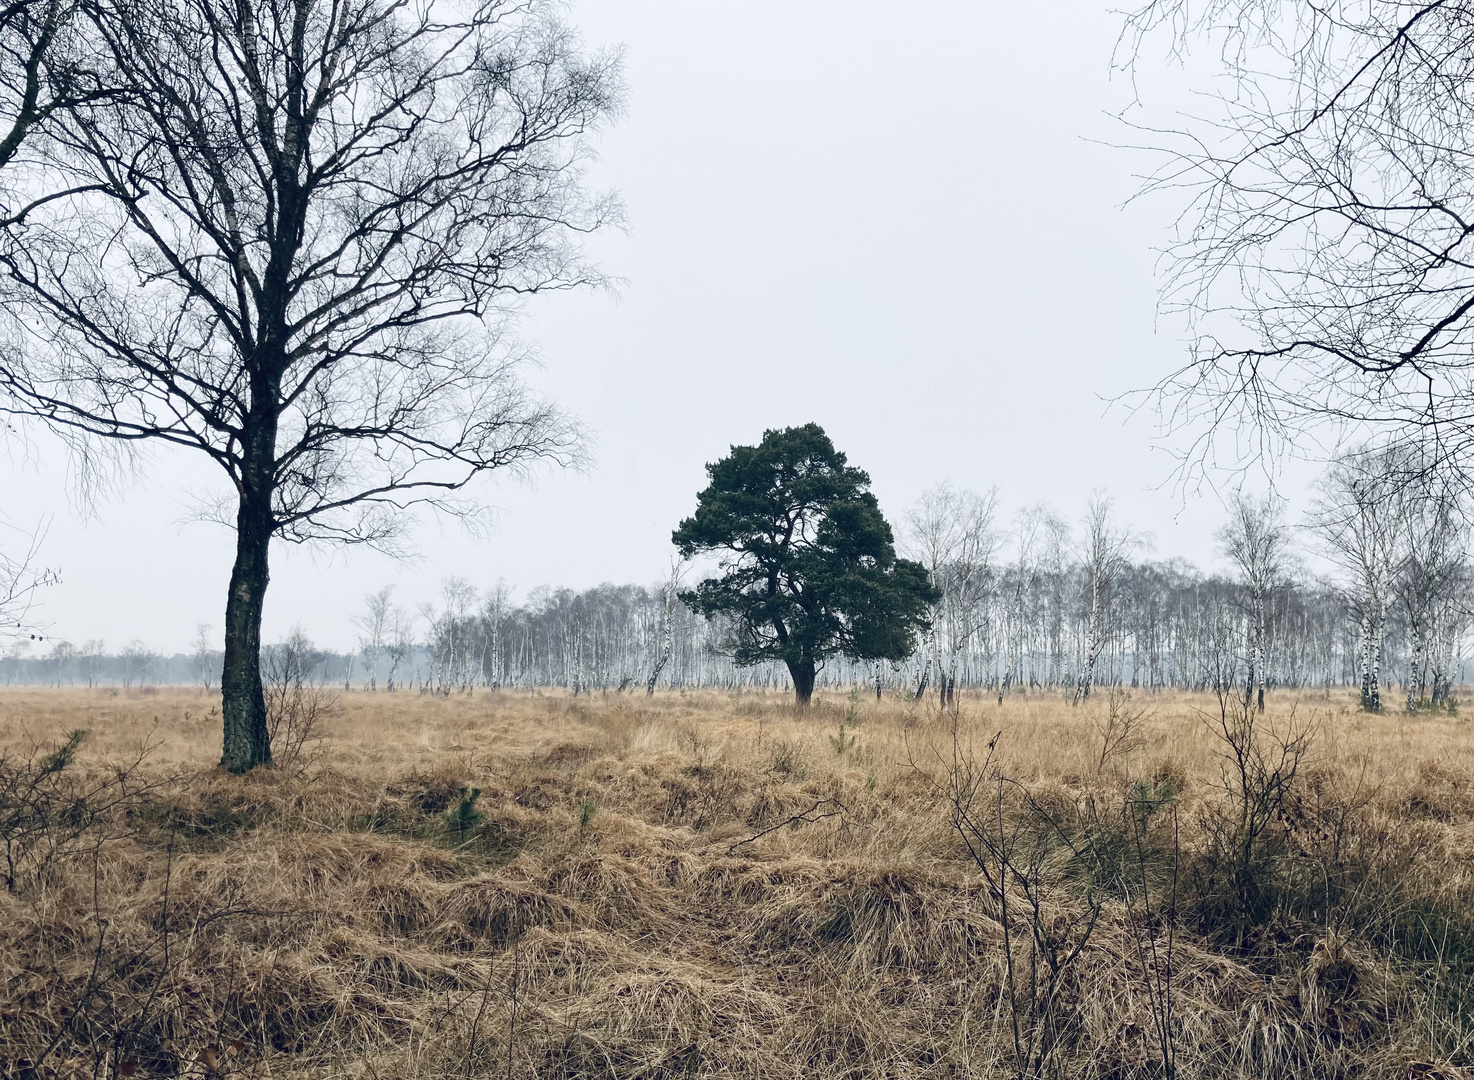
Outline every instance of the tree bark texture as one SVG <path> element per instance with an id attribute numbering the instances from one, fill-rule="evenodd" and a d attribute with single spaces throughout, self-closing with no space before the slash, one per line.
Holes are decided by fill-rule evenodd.
<path id="1" fill-rule="evenodd" d="M 272 763 L 260 662 L 262 613 L 269 576 L 268 553 L 271 531 L 269 504 L 264 512 L 252 501 L 242 500 L 237 519 L 237 549 L 227 600 L 222 678 L 224 751 L 220 766 L 237 774 Z"/>
<path id="2" fill-rule="evenodd" d="M 787 664 L 794 687 L 796 705 L 801 708 L 807 708 L 811 700 L 816 678 L 816 665 L 812 659 L 789 661 Z"/>

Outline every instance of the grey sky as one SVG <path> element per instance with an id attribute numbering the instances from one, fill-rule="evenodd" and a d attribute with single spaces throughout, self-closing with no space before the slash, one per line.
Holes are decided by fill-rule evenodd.
<path id="1" fill-rule="evenodd" d="M 1129 88 L 1107 71 L 1118 22 L 1100 0 L 888 4 L 581 0 L 569 12 L 588 44 L 626 47 L 629 113 L 603 137 L 594 182 L 624 194 L 631 230 L 593 243 L 602 268 L 624 281 L 618 292 L 536 299 L 520 329 L 545 361 L 533 381 L 594 430 L 596 466 L 586 475 L 545 475 L 533 489 L 491 483 L 481 490 L 501 510 L 497 532 L 484 542 L 432 521 L 417 532 L 420 559 L 405 565 L 372 553 L 277 548 L 265 622 L 268 641 L 298 622 L 321 644 L 348 647 L 363 593 L 395 581 L 404 604 L 434 599 L 440 580 L 455 573 L 482 587 L 504 577 L 523 597 L 533 585 L 654 580 L 668 559 L 670 530 L 693 506 L 705 462 L 773 427 L 817 420 L 863 469 L 893 521 L 926 488 L 943 480 L 980 489 L 998 483 L 1007 512 L 1042 499 L 1075 520 L 1093 488 L 1109 490 L 1124 521 L 1154 534 L 1157 554 L 1211 562 L 1221 507 L 1213 497 L 1183 501 L 1171 490 L 1169 455 L 1152 447 L 1152 428 L 1101 399 L 1151 382 L 1181 358 L 1180 327 L 1155 325 L 1154 247 L 1164 242 L 1174 207 L 1162 202 L 1120 209 L 1146 161 L 1090 141 L 1126 138 L 1107 113 L 1124 105 Z M 52 518 L 45 554 L 64 574 L 40 612 L 56 638 L 141 639 L 167 652 L 186 647 L 198 622 L 220 627 L 232 538 L 218 526 L 187 523 L 188 491 L 218 483 L 205 466 L 160 453 L 137 481 L 84 520 L 71 511 L 56 450 L 38 436 L 32 448 L 45 463 L 13 468 L 4 505 L 13 526 Z"/>

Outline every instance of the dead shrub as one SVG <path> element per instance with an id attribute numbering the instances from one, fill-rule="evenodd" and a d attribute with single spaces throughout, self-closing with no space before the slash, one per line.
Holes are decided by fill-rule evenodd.
<path id="1" fill-rule="evenodd" d="M 301 772 L 310 767 L 321 754 L 324 723 L 338 708 L 338 695 L 312 679 L 313 672 L 321 665 L 322 655 L 297 626 L 284 642 L 262 649 L 262 678 L 266 709 L 266 722 L 274 767 L 289 772 Z"/>
<path id="2" fill-rule="evenodd" d="M 7 893 L 25 892 L 42 882 L 52 868 L 91 847 L 118 837 L 115 832 L 98 833 L 99 826 L 117 826 L 160 782 L 144 780 L 141 769 L 152 747 L 145 743 L 131 760 L 82 771 L 76 758 L 88 732 L 74 729 L 59 743 L 49 747 L 37 746 L 0 756 L 0 868 Z"/>

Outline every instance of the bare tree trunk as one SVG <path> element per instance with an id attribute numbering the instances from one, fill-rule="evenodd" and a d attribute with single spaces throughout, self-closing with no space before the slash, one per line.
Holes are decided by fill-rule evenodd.
<path id="1" fill-rule="evenodd" d="M 1098 654 L 1098 648 L 1092 627 L 1080 678 L 1078 682 L 1073 704 L 1078 705 L 1089 697 L 1093 686 L 1093 676 Z"/>
<path id="2" fill-rule="evenodd" d="M 1265 683 L 1264 676 L 1266 623 L 1262 597 L 1255 596 L 1252 617 L 1254 621 L 1252 628 L 1253 640 L 1249 653 L 1248 692 L 1246 696 L 1246 703 L 1257 706 L 1257 711 L 1263 714 L 1265 707 Z"/>
<path id="3" fill-rule="evenodd" d="M 268 550 L 272 531 L 269 494 L 243 495 L 237 518 L 237 551 L 228 592 L 221 685 L 222 689 L 224 751 L 220 766 L 234 773 L 243 773 L 254 767 L 272 763 L 260 664 L 262 612 L 269 577 Z"/>
<path id="4" fill-rule="evenodd" d="M 930 680 L 932 664 L 935 650 L 929 648 L 926 652 L 926 660 L 912 700 L 919 701 L 925 692 Z"/>
<path id="5" fill-rule="evenodd" d="M 1406 681 L 1406 700 L 1408 713 L 1414 712 L 1423 699 L 1426 687 L 1425 680 L 1425 660 L 1424 627 L 1415 622 L 1412 628 L 1412 640 L 1408 674 Z"/>
<path id="6" fill-rule="evenodd" d="M 1372 639 L 1370 614 L 1363 614 L 1360 627 L 1361 675 L 1361 703 L 1364 710 L 1372 711 L 1374 709 L 1372 691 Z"/>
<path id="7" fill-rule="evenodd" d="M 675 602 L 677 598 L 683 564 L 677 563 L 672 565 L 669 577 L 662 589 L 662 651 L 651 672 L 647 685 L 647 697 L 653 697 L 659 677 L 673 654 L 673 616 Z"/>
<path id="8" fill-rule="evenodd" d="M 660 675 L 667 664 L 673 651 L 673 634 L 669 614 L 667 613 L 663 636 L 662 652 L 653 667 L 647 685 L 647 697 L 653 697 Z"/>
<path id="9" fill-rule="evenodd" d="M 1374 621 L 1371 646 L 1370 681 L 1370 710 L 1379 713 L 1381 709 L 1380 696 L 1380 680 L 1385 624 L 1385 617 L 1380 611 Z"/>
<path id="10" fill-rule="evenodd" d="M 1092 584 L 1092 603 L 1088 629 L 1088 636 L 1083 668 L 1078 682 L 1073 704 L 1078 705 L 1090 696 L 1093 683 L 1093 677 L 1100 646 L 1100 623 L 1102 619 L 1102 600 L 1100 582 L 1097 574 Z"/>

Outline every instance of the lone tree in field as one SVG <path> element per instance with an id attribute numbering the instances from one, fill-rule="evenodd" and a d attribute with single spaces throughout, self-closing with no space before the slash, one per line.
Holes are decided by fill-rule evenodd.
<path id="1" fill-rule="evenodd" d="M 53 109 L 36 127 L 15 189 L 33 193 L 0 240 L 10 347 L 0 361 L 0 410 L 42 419 L 87 450 L 96 438 L 184 447 L 215 463 L 228 480 L 219 515 L 236 529 L 237 550 L 226 601 L 223 680 L 224 766 L 236 772 L 271 762 L 260 666 L 260 632 L 271 539 L 391 545 L 416 504 L 464 514 L 478 509 L 457 496 L 478 473 L 568 458 L 578 445 L 572 425 L 526 392 L 489 319 L 518 297 L 592 280 L 573 237 L 605 222 L 618 208 L 586 195 L 580 183 L 589 134 L 617 108 L 618 68 L 611 58 L 585 58 L 545 4 L 498 0 L 97 0 L 77 8 L 86 24 L 72 33 L 101 56 L 99 82 L 122 90 Z"/>
<path id="2" fill-rule="evenodd" d="M 702 580 L 695 590 L 682 593 L 682 600 L 707 616 L 728 616 L 734 621 L 737 639 L 733 658 L 741 665 L 777 660 L 787 664 L 798 705 L 809 704 L 818 670 L 826 657 L 840 653 L 855 659 L 903 660 L 913 652 L 918 633 L 928 628 L 927 609 L 940 598 L 920 563 L 896 557 L 892 531 L 879 510 L 867 473 L 850 466 L 817 423 L 766 432 L 759 446 L 733 446 L 728 456 L 706 467 L 711 481 L 698 497 L 698 509 L 672 536 L 683 558 L 719 553 L 721 576 Z"/>

